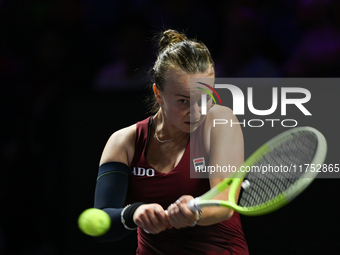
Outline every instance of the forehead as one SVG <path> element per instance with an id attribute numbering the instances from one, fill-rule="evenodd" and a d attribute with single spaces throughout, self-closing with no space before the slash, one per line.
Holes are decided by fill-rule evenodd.
<path id="1" fill-rule="evenodd" d="M 196 87 L 199 87 L 207 89 L 207 87 L 201 83 L 203 83 L 212 86 L 214 85 L 214 74 L 209 69 L 207 72 L 203 73 L 188 74 L 179 68 L 170 68 L 167 73 L 164 90 L 168 92 L 184 93 L 189 94 L 200 90 Z"/>

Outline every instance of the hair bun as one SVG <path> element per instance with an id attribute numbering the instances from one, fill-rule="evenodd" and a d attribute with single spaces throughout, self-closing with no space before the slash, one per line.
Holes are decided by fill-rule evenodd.
<path id="1" fill-rule="evenodd" d="M 167 30 L 165 31 L 164 31 L 159 43 L 160 49 L 162 51 L 170 45 L 182 41 L 187 40 L 187 38 L 185 35 L 174 30 Z"/>

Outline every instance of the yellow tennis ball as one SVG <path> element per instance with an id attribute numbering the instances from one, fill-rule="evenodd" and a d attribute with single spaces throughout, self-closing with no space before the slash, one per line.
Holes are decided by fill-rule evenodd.
<path id="1" fill-rule="evenodd" d="M 86 234 L 92 236 L 100 236 L 106 233 L 109 229 L 111 224 L 111 220 L 109 216 L 105 211 L 99 209 L 93 208 L 91 208 L 86 210 L 79 216 L 78 221 L 78 225 L 81 230 Z"/>

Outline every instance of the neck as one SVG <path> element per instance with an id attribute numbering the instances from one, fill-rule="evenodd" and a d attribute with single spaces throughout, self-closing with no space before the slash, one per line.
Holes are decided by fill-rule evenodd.
<path id="1" fill-rule="evenodd" d="M 183 138 L 187 136 L 187 133 L 184 132 L 175 127 L 170 123 L 167 120 L 161 108 L 156 114 L 154 117 L 155 129 L 156 136 L 157 135 L 158 140 L 169 142 L 173 140 L 177 140 L 179 138 Z"/>

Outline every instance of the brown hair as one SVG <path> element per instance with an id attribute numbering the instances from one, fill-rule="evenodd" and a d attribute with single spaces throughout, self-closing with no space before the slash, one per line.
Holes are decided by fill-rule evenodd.
<path id="1" fill-rule="evenodd" d="M 214 64 L 210 53 L 207 47 L 202 43 L 195 40 L 191 40 L 187 39 L 186 35 L 173 30 L 166 30 L 162 35 L 159 41 L 159 50 L 157 58 L 152 70 L 152 83 L 156 84 L 157 88 L 161 91 L 164 89 L 166 73 L 170 68 L 177 67 L 189 74 L 200 73 L 206 73 L 211 67 L 213 75 L 214 71 Z M 150 112 L 154 113 L 159 110 L 159 106 L 153 94 L 151 98 L 151 108 Z"/>

